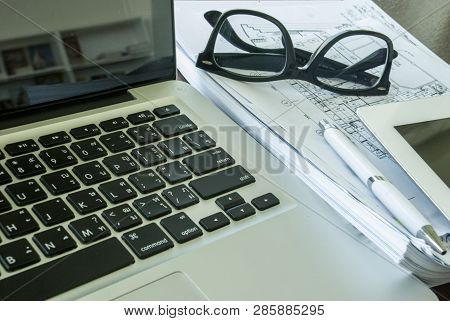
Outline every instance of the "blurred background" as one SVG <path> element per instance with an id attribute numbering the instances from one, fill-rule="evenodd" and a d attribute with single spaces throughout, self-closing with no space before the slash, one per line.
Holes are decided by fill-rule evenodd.
<path id="1" fill-rule="evenodd" d="M 422 0 L 373 0 L 378 5 L 401 25 L 428 47 L 448 63 L 450 63 L 450 0 L 430 0 L 426 1 Z"/>

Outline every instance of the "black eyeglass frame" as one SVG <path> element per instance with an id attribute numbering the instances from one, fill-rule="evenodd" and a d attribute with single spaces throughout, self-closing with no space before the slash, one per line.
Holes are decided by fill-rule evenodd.
<path id="1" fill-rule="evenodd" d="M 393 48 L 393 44 L 390 38 L 383 34 L 377 32 L 366 30 L 354 30 L 344 31 L 335 35 L 324 41 L 320 47 L 312 54 L 306 64 L 301 65 L 297 62 L 295 50 L 293 43 L 288 31 L 281 22 L 271 16 L 261 12 L 244 9 L 234 9 L 221 14 L 214 27 L 204 51 L 199 54 L 196 64 L 197 67 L 212 73 L 239 81 L 250 82 L 264 82 L 291 79 L 306 81 L 329 91 L 345 95 L 368 95 L 372 96 L 385 95 L 389 92 L 390 84 L 389 77 L 393 59 L 398 55 Z M 277 75 L 262 77 L 246 76 L 233 73 L 224 69 L 218 65 L 214 57 L 214 49 L 216 40 L 223 25 L 228 18 L 234 15 L 252 15 L 266 20 L 274 24 L 281 31 L 286 53 L 286 62 L 283 70 Z M 387 45 L 387 54 L 385 68 L 382 75 L 377 82 L 372 87 L 363 89 L 350 89 L 333 87 L 324 83 L 317 79 L 317 69 L 322 59 L 331 47 L 343 38 L 356 35 L 364 35 L 376 37 L 385 41 Z"/>

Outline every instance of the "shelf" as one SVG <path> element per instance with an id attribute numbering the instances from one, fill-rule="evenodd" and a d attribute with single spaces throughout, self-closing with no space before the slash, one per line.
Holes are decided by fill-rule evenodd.
<path id="1" fill-rule="evenodd" d="M 55 73 L 60 72 L 64 72 L 65 70 L 64 66 L 53 66 L 55 67 L 44 68 L 46 69 L 35 70 L 26 73 L 13 75 L 4 77 L 0 77 L 0 83 L 5 82 L 9 82 L 27 79 L 33 78 L 39 76 Z"/>
<path id="2" fill-rule="evenodd" d="M 91 62 L 87 61 L 82 63 L 75 64 L 71 64 L 72 70 L 78 70 L 92 68 L 100 66 L 102 66 L 130 61 L 149 57 L 149 54 L 145 53 L 147 54 L 140 54 L 128 55 L 120 57 L 114 58 L 108 58 L 95 60 Z"/>

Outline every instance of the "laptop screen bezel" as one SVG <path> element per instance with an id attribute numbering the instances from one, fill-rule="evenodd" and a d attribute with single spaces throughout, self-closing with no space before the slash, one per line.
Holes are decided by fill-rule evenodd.
<path id="1" fill-rule="evenodd" d="M 126 94 L 130 89 L 146 85 L 148 85 L 176 79 L 176 49 L 174 11 L 174 0 L 168 0 L 170 3 L 172 38 L 171 44 L 172 44 L 172 63 L 171 68 L 167 68 L 164 70 L 168 70 L 167 76 L 161 76 L 161 71 L 155 72 L 159 76 L 153 78 L 149 77 L 147 80 L 130 84 L 127 88 L 121 87 L 115 88 L 77 96 L 33 105 L 14 109 L 2 113 L 0 116 L 2 122 L 10 119 L 19 118 L 24 115 L 29 116 L 30 114 L 43 113 L 56 109 L 63 108 L 68 104 L 73 105 L 79 103 L 80 105 L 88 103 L 96 100 L 100 100 L 111 95 L 120 95 L 120 93 Z M 104 107 L 101 105 L 97 107 Z M 74 112 L 68 112 L 69 114 Z"/>

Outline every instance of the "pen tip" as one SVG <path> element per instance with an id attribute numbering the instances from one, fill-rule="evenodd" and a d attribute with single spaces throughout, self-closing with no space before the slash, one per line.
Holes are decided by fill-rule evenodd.
<path id="1" fill-rule="evenodd" d="M 424 239 L 427 244 L 435 251 L 441 254 L 441 255 L 445 255 L 447 251 L 445 244 L 443 242 L 431 225 L 424 225 L 417 233 L 417 237 Z"/>
<path id="2" fill-rule="evenodd" d="M 327 120 L 325 119 L 321 119 L 323 120 L 319 121 L 319 125 L 320 127 L 323 131 L 329 128 L 337 128 Z"/>

